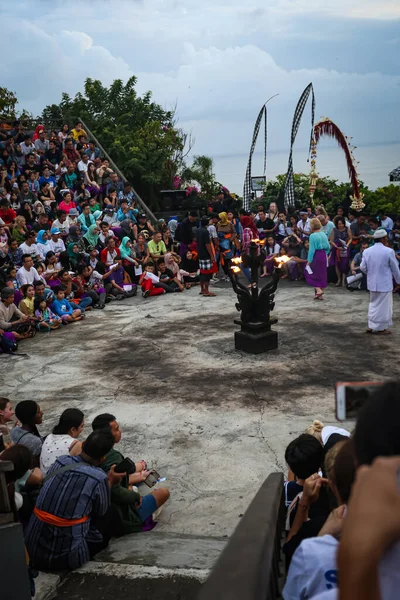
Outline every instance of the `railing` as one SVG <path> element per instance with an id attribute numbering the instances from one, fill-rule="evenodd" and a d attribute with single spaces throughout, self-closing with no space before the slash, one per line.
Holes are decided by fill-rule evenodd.
<path id="1" fill-rule="evenodd" d="M 80 117 L 79 119 L 82 123 L 84 130 L 89 134 L 89 138 L 93 139 L 94 143 L 100 150 L 103 156 L 108 159 L 110 163 L 114 170 L 125 183 L 127 179 L 107 152 L 103 147 L 97 138 L 90 129 Z M 157 223 L 157 219 L 153 213 L 145 203 L 137 192 L 132 185 L 132 189 L 135 195 L 137 203 L 153 222 L 153 223 Z"/>
<path id="2" fill-rule="evenodd" d="M 14 522 L 14 516 L 12 511 L 10 505 L 5 476 L 5 473 L 13 470 L 14 466 L 10 461 L 0 461 L 0 562 L 1 600 L 30 600 L 31 595 L 22 529 L 20 524 Z"/>
<path id="3" fill-rule="evenodd" d="M 89 139 L 93 140 L 95 144 L 100 150 L 103 156 L 108 159 L 114 170 L 125 183 L 127 179 L 123 173 L 116 164 L 87 125 L 79 116 L 75 121 L 81 121 L 84 128 L 88 135 Z M 56 130 L 63 124 L 52 122 L 47 122 L 40 119 L 23 120 L 25 125 L 29 125 L 33 129 L 40 124 L 44 126 L 47 131 Z M 132 185 L 132 189 L 136 197 L 137 203 L 140 207 L 148 216 L 153 223 L 157 223 L 158 220 L 154 214 L 140 196 Z M 0 121 L 0 124 L 6 120 Z"/>
<path id="4" fill-rule="evenodd" d="M 198 600 L 275 600 L 281 597 L 281 590 L 283 582 L 282 555 L 281 551 L 282 537 L 284 532 L 285 510 L 283 492 L 283 475 L 279 473 L 272 473 L 266 480 L 257 493 L 233 534 L 198 596 Z"/>

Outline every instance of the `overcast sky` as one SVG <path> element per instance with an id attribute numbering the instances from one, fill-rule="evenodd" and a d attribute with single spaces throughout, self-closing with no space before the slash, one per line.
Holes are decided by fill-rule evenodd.
<path id="1" fill-rule="evenodd" d="M 305 86 L 312 80 L 316 96 L 316 117 L 330 116 L 357 145 L 400 140 L 400 2 L 396 0 L 251 0 L 247 4 L 241 0 L 61 0 L 10 0 L 1 4 L 2 39 L 1 84 L 16 92 L 22 106 L 37 115 L 47 103 L 59 102 L 62 91 L 72 95 L 81 90 L 86 77 L 96 78 L 107 84 L 117 77 L 125 80 L 132 74 L 138 76 L 138 92 L 152 90 L 155 100 L 168 109 L 177 103 L 180 125 L 191 130 L 196 140 L 195 153 L 222 154 L 248 153 L 255 118 L 263 102 L 273 95 L 280 93 L 269 105 L 270 150 L 288 149 L 292 117 L 297 100 Z M 308 107 L 298 141 L 299 146 L 306 146 L 310 111 Z"/>

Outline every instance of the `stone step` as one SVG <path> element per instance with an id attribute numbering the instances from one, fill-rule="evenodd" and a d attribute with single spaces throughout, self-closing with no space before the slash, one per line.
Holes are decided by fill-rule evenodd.
<path id="1" fill-rule="evenodd" d="M 196 569 L 208 571 L 212 568 L 227 542 L 227 538 L 221 537 L 212 537 L 170 533 L 154 530 L 150 532 L 128 535 L 111 541 L 107 549 L 98 554 L 95 560 L 99 562 L 126 565 L 138 565 L 170 569 Z"/>

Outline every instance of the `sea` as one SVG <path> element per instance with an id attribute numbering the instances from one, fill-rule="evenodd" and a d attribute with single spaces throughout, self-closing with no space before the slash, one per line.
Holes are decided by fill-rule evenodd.
<path id="1" fill-rule="evenodd" d="M 374 144 L 356 147 L 353 152 L 355 160 L 359 162 L 357 166 L 359 177 L 369 189 L 373 190 L 390 184 L 389 173 L 395 168 L 400 167 L 400 142 L 381 144 Z M 241 196 L 243 192 L 243 186 L 249 155 L 244 153 L 239 155 L 217 155 L 213 156 L 216 179 L 231 191 Z M 346 163 L 343 151 L 335 144 L 330 142 L 318 145 L 316 168 L 321 177 L 328 176 L 341 182 L 349 181 Z M 273 180 L 277 174 L 287 173 L 289 151 L 267 151 L 267 161 L 266 176 L 267 180 Z M 293 164 L 295 173 L 309 173 L 310 165 L 307 161 L 309 151 L 305 148 L 299 149 L 295 148 L 293 152 Z M 252 166 L 252 176 L 263 176 L 263 152 L 254 152 Z"/>

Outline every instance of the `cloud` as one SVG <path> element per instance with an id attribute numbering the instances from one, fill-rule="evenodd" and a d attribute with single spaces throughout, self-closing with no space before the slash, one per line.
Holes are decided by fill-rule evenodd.
<path id="1" fill-rule="evenodd" d="M 269 104 L 269 145 L 271 149 L 287 149 L 294 107 L 303 89 L 311 80 L 314 84 L 317 103 L 317 117 L 324 115 L 333 118 L 346 134 L 353 135 L 357 143 L 397 139 L 400 133 L 398 106 L 400 87 L 397 45 L 400 32 L 400 4 L 386 0 L 279 0 L 254 0 L 247 6 L 240 0 L 204 0 L 200 3 L 193 0 L 113 0 L 92 2 L 83 0 L 26 1 L 2 5 L 2 40 L 7 52 L 1 66 L 2 84 L 17 92 L 21 106 L 38 113 L 48 104 L 60 101 L 62 91 L 73 95 L 82 89 L 86 77 L 98 78 L 106 85 L 118 78 L 125 80 L 134 73 L 138 78 L 138 91 L 152 90 L 154 100 L 168 108 L 177 104 L 181 125 L 191 129 L 196 139 L 195 153 L 217 154 L 247 152 L 255 118 L 263 102 L 274 93 L 281 94 Z M 306 146 L 310 126 L 308 106 L 297 144 Z"/>

